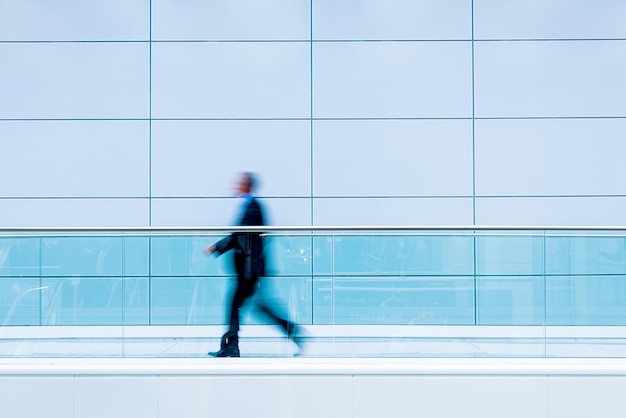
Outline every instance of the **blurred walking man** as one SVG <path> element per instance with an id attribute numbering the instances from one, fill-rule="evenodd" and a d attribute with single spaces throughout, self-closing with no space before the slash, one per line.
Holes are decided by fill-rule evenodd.
<path id="1" fill-rule="evenodd" d="M 260 286 L 259 278 L 265 275 L 265 263 L 264 238 L 260 232 L 241 232 L 233 233 L 206 248 L 204 252 L 208 255 L 214 254 L 218 256 L 233 249 L 234 254 L 234 266 L 236 273 L 236 285 L 227 314 L 229 319 L 229 329 L 222 337 L 219 351 L 207 353 L 216 357 L 240 357 L 238 332 L 240 327 L 239 311 L 246 300 L 251 297 Z M 241 212 L 239 216 L 237 225 L 242 226 L 256 227 L 265 225 L 263 209 L 260 203 L 252 194 L 256 185 L 256 179 L 253 173 L 245 172 L 240 174 L 240 178 L 235 187 L 235 191 L 241 200 Z M 287 335 L 300 347 L 301 339 L 297 325 L 279 316 L 261 298 L 256 304 L 260 311 L 282 328 Z"/>

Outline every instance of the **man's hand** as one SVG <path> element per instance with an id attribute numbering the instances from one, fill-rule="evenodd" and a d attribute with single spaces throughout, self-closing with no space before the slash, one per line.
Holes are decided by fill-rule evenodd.
<path id="1" fill-rule="evenodd" d="M 206 255 L 212 255 L 216 250 L 216 249 L 215 245 L 211 245 L 207 247 L 206 247 L 204 251 Z"/>

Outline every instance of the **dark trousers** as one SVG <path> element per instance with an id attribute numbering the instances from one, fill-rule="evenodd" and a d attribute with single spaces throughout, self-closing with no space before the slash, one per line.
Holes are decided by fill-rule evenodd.
<path id="1" fill-rule="evenodd" d="M 237 283 L 228 312 L 229 318 L 229 329 L 222 338 L 221 347 L 232 346 L 238 346 L 238 332 L 240 328 L 240 309 L 249 298 L 253 296 L 260 287 L 259 278 L 244 279 L 238 278 Z M 286 319 L 280 316 L 270 307 L 266 298 L 262 297 L 255 300 L 255 306 L 267 317 L 274 323 L 281 327 L 287 335 L 290 335 L 295 325 Z"/>

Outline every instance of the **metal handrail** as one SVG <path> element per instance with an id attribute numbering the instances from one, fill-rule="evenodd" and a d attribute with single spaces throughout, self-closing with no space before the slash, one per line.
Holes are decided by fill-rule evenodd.
<path id="1" fill-rule="evenodd" d="M 224 232 L 328 232 L 336 231 L 357 232 L 375 232 L 394 231 L 398 232 L 411 231 L 477 231 L 483 232 L 496 231 L 554 231 L 561 232 L 565 231 L 580 232 L 626 232 L 626 226 L 524 226 L 502 225 L 491 226 L 479 225 L 444 225 L 434 226 L 414 225 L 410 226 L 405 225 L 401 226 L 261 226 L 257 227 L 245 226 L 129 226 L 110 227 L 112 226 L 70 227 L 0 227 L 0 234 L 27 233 L 31 234 L 68 233 L 142 233 L 146 234 L 157 233 L 201 233 Z"/>

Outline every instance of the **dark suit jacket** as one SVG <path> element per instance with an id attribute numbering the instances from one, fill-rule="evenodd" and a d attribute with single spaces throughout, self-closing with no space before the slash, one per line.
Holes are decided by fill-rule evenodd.
<path id="1" fill-rule="evenodd" d="M 234 249 L 234 266 L 239 280 L 243 280 L 256 279 L 265 274 L 265 261 L 263 239 L 260 232 L 234 232 L 229 236 L 218 241 L 215 245 L 216 250 L 219 255 Z M 259 202 L 253 197 L 249 202 L 243 213 L 238 226 L 260 226 L 264 225 L 264 219 L 262 207 Z"/>

